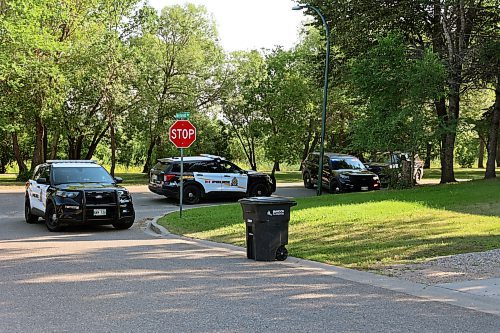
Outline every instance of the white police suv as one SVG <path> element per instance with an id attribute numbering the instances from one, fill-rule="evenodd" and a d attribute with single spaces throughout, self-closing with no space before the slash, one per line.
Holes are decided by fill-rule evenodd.
<path id="1" fill-rule="evenodd" d="M 276 189 L 275 183 L 268 174 L 252 171 L 246 171 L 222 157 L 205 154 L 197 156 L 184 157 L 184 178 L 183 201 L 187 204 L 196 204 L 203 198 L 210 196 L 223 196 L 240 198 L 250 196 L 270 196 Z M 181 161 L 180 157 L 167 158 L 159 159 L 157 164 L 150 170 L 149 190 L 154 193 L 168 197 L 178 198 L 180 191 L 180 165 Z"/>
<path id="2" fill-rule="evenodd" d="M 131 196 L 128 191 L 117 184 L 122 182 L 122 178 L 114 178 L 101 166 L 94 161 L 82 160 L 51 160 L 35 168 L 33 177 L 26 183 L 25 206 L 25 218 L 27 223 L 36 223 L 40 217 L 44 218 L 47 228 L 51 231 L 61 231 L 65 226 L 74 225 L 102 225 L 111 224 L 118 229 L 128 229 L 134 224 L 135 214 Z"/>

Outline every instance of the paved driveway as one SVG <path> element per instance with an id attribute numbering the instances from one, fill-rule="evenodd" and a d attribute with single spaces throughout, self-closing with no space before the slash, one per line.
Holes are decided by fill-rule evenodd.
<path id="1" fill-rule="evenodd" d="M 127 231 L 117 231 L 109 227 L 79 228 L 60 233 L 49 233 L 43 224 L 29 225 L 23 222 L 22 193 L 0 193 L 0 332 L 262 332 L 277 331 L 300 332 L 498 332 L 500 317 L 425 299 L 324 274 L 321 269 L 312 267 L 299 268 L 285 261 L 268 263 L 250 261 L 240 252 L 174 237 L 163 238 L 145 233 L 140 224 Z M 154 216 L 177 207 L 147 193 L 134 193 L 134 198 L 139 217 Z"/>

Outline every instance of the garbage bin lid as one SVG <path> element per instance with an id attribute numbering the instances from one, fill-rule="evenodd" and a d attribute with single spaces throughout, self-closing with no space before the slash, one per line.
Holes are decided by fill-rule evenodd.
<path id="1" fill-rule="evenodd" d="M 275 204 L 291 204 L 289 205 L 294 206 L 298 203 L 288 198 L 284 197 L 273 196 L 271 197 L 253 197 L 241 199 L 240 198 L 239 203 L 250 204 L 270 205 Z"/>

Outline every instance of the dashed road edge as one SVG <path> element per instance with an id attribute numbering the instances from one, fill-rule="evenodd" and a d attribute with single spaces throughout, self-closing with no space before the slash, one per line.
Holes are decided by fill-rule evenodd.
<path id="1" fill-rule="evenodd" d="M 441 302 L 464 308 L 494 315 L 500 316 L 500 301 L 490 297 L 476 295 L 443 287 L 418 283 L 400 279 L 352 269 L 340 267 L 304 259 L 292 257 L 288 257 L 286 261 L 264 262 L 259 262 L 266 264 L 282 265 L 302 270 L 315 271 L 317 274 L 331 276 L 345 280 L 376 287 L 421 298 L 427 301 Z M 246 256 L 246 249 L 235 245 L 199 239 L 192 238 L 171 233 L 164 227 L 157 223 L 159 219 L 167 215 L 178 212 L 177 211 L 169 212 L 162 216 L 158 216 L 148 221 L 146 228 L 156 234 L 166 238 L 183 240 L 192 244 L 204 247 L 211 247 Z M 202 207 L 190 208 L 193 209 L 204 208 Z"/>

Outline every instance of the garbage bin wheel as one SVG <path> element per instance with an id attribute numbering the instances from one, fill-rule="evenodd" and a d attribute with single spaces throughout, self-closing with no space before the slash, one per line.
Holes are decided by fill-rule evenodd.
<path id="1" fill-rule="evenodd" d="M 201 190 L 196 186 L 194 185 L 189 185 L 185 187 L 184 186 L 183 195 L 183 202 L 190 205 L 192 204 L 196 204 L 200 202 L 202 194 Z"/>
<path id="2" fill-rule="evenodd" d="M 263 183 L 258 183 L 254 185 L 253 185 L 250 190 L 249 192 L 250 196 L 254 197 L 255 196 L 268 196 L 270 195 L 268 187 Z"/>
<path id="3" fill-rule="evenodd" d="M 276 254 L 276 260 L 280 261 L 284 261 L 288 256 L 288 250 L 284 247 L 286 246 L 281 246 L 277 249 Z"/>

